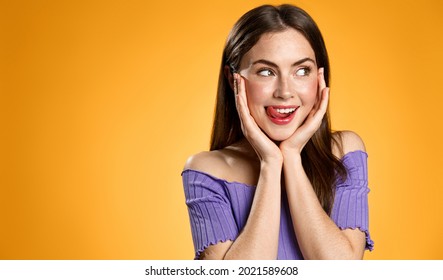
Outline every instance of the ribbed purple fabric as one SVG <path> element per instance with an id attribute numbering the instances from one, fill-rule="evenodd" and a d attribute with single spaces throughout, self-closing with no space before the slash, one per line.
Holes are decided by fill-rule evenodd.
<path id="1" fill-rule="evenodd" d="M 182 176 L 188 210 L 190 218 L 191 229 L 195 251 L 195 259 L 198 259 L 202 251 L 210 245 L 229 240 L 235 240 L 246 223 L 252 203 L 256 187 L 236 182 L 229 182 L 199 171 L 189 169 L 182 172 Z M 367 195 L 369 191 L 367 181 L 367 154 L 362 151 L 355 151 L 345 155 L 342 160 L 348 171 L 347 181 L 337 184 L 334 203 L 331 217 L 340 229 L 353 228 L 358 228 L 366 233 L 366 249 L 373 250 L 373 242 L 370 237 L 368 227 L 368 210 Z M 278 259 L 303 259 L 294 231 L 286 195 L 283 191 L 282 196 L 280 230 L 278 252 Z"/>
<path id="2" fill-rule="evenodd" d="M 366 233 L 366 249 L 373 250 L 374 243 L 370 237 L 369 230 L 368 195 L 369 191 L 368 184 L 367 159 L 368 155 L 362 151 L 355 151 L 345 155 L 342 159 L 342 161 L 348 172 L 348 176 L 345 181 L 337 184 L 333 207 L 331 213 L 331 217 L 338 227 L 342 229 L 350 228 L 355 229 L 357 228 Z"/>

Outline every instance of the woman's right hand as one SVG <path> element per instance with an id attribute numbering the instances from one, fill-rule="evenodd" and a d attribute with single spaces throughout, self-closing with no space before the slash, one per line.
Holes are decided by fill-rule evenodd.
<path id="1" fill-rule="evenodd" d="M 254 149 L 262 163 L 276 162 L 283 163 L 283 157 L 280 149 L 259 127 L 250 113 L 248 106 L 245 84 L 245 79 L 238 73 L 233 73 L 234 83 L 234 89 L 237 111 L 239 115 L 242 130 L 245 137 Z"/>

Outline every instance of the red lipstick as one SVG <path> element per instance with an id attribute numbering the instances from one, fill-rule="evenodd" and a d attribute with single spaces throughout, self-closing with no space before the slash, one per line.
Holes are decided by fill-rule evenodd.
<path id="1" fill-rule="evenodd" d="M 268 116 L 272 122 L 278 125 L 285 125 L 291 122 L 294 117 L 296 112 L 299 107 L 297 106 L 269 106 L 265 108 Z"/>

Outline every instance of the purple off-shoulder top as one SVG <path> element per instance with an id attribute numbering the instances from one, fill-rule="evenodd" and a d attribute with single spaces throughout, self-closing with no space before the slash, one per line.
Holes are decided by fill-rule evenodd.
<path id="1" fill-rule="evenodd" d="M 190 218 L 191 228 L 195 252 L 195 259 L 198 259 L 202 251 L 210 245 L 229 240 L 235 240 L 245 225 L 249 214 L 256 188 L 242 183 L 234 182 L 229 182 L 199 171 L 189 169 L 182 172 L 182 176 L 187 206 Z M 366 233 L 366 249 L 373 250 L 373 242 L 370 237 L 368 226 L 368 199 L 367 154 L 362 151 L 353 151 L 345 155 L 341 160 L 347 169 L 348 175 L 346 180 L 337 184 L 331 218 L 340 229 L 357 228 Z M 303 259 L 293 227 L 287 198 L 284 192 L 282 194 L 278 251 L 278 259 Z"/>

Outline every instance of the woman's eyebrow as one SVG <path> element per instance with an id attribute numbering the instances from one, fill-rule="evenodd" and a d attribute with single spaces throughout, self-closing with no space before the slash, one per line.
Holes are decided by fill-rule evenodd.
<path id="1" fill-rule="evenodd" d="M 271 61 L 264 59 L 260 59 L 253 62 L 252 65 L 259 64 L 263 64 L 276 68 L 278 68 L 278 65 L 275 63 Z M 311 59 L 313 58 L 306 57 L 306 58 L 301 59 L 293 63 L 291 66 L 296 66 L 301 64 L 307 61 L 309 61 L 313 63 L 314 64 L 316 64 L 315 60 Z"/>

